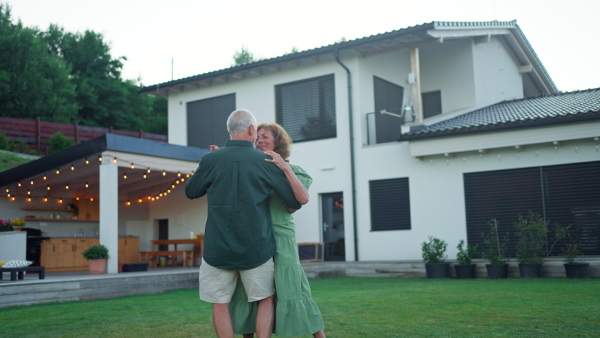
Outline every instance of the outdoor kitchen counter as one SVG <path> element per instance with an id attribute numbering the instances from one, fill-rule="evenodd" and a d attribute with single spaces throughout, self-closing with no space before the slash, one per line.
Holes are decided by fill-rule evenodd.
<path id="1" fill-rule="evenodd" d="M 54 237 L 42 242 L 41 265 L 45 267 L 47 272 L 68 271 L 79 271 L 88 269 L 88 263 L 83 256 L 83 252 L 91 246 L 99 244 L 99 238 L 95 237 L 66 237 L 58 238 Z M 139 255 L 139 237 L 120 237 L 118 243 L 118 259 L 120 264 L 138 263 Z"/>

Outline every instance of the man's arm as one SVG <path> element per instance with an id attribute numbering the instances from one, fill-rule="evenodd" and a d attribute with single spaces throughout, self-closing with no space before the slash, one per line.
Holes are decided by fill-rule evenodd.
<path id="1" fill-rule="evenodd" d="M 206 194 L 208 186 L 207 181 L 207 177 L 206 179 L 207 172 L 206 168 L 203 168 L 202 161 L 194 173 L 186 183 L 185 186 L 185 190 L 186 196 L 190 199 L 195 199 L 203 196 Z"/>

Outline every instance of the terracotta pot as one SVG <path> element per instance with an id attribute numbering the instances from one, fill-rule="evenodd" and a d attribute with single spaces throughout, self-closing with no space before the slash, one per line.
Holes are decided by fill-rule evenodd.
<path id="1" fill-rule="evenodd" d="M 102 274 L 106 273 L 106 268 L 107 260 L 105 259 L 90 259 L 89 261 L 88 259 L 89 273 L 92 274 Z"/>

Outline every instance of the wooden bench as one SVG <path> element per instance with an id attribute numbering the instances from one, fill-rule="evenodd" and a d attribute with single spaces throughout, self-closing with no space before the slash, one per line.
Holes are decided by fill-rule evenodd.
<path id="1" fill-rule="evenodd" d="M 177 257 L 182 256 L 183 267 L 187 267 L 188 265 L 193 268 L 194 264 L 194 251 L 147 251 L 145 252 L 139 252 L 139 263 L 146 262 L 152 267 L 158 266 L 158 261 L 159 257 L 165 257 L 167 260 L 167 264 L 171 263 L 174 267 L 177 263 Z"/>
<path id="2" fill-rule="evenodd" d="M 17 279 L 22 280 L 24 277 L 24 272 L 37 272 L 39 275 L 39 279 L 45 279 L 45 268 L 42 266 L 28 266 L 30 267 L 0 268 L 0 280 L 3 280 L 3 272 L 10 272 L 10 281 L 16 281 Z"/>

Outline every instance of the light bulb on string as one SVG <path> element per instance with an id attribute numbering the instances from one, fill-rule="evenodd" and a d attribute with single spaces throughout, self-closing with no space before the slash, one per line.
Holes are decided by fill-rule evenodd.
<path id="1" fill-rule="evenodd" d="M 126 201 L 126 205 L 129 206 L 131 205 L 131 202 L 130 201 Z"/>
<path id="2" fill-rule="evenodd" d="M 31 179 L 30 184 L 33 185 L 34 183 L 33 179 L 32 181 Z"/>
<path id="3" fill-rule="evenodd" d="M 60 204 L 64 203 L 63 202 L 62 198 L 59 198 L 58 203 Z"/>
<path id="4" fill-rule="evenodd" d="M 47 202 L 48 200 L 47 196 L 46 195 L 43 199 L 43 202 Z"/>
<path id="5" fill-rule="evenodd" d="M 18 187 L 21 187 L 22 186 L 20 181 L 19 183 L 18 181 Z"/>
<path id="6" fill-rule="evenodd" d="M 50 191 L 51 189 L 49 185 L 47 185 L 47 190 Z"/>
<path id="7" fill-rule="evenodd" d="M 86 156 L 85 160 L 85 164 L 89 164 L 89 160 Z"/>
<path id="8" fill-rule="evenodd" d="M 31 195 L 31 193 L 29 189 L 27 191 L 28 196 L 29 195 Z"/>
<path id="9" fill-rule="evenodd" d="M 127 179 L 127 173 L 124 173 L 123 178 L 123 179 Z"/>
<path id="10" fill-rule="evenodd" d="M 165 176 L 166 176 L 166 172 L 164 169 L 162 175 Z"/>
<path id="11" fill-rule="evenodd" d="M 102 162 L 102 156 L 100 155 L 98 155 L 98 161 L 101 162 Z"/>
<path id="12" fill-rule="evenodd" d="M 68 190 L 69 188 L 68 182 L 65 186 L 65 189 Z"/>
<path id="13" fill-rule="evenodd" d="M 149 174 L 151 171 L 149 167 L 148 166 L 147 173 Z"/>
<path id="14" fill-rule="evenodd" d="M 60 171 L 58 167 L 56 170 L 56 173 L 57 175 L 60 174 Z"/>
<path id="15" fill-rule="evenodd" d="M 135 167 L 134 163 L 131 163 L 130 167 L 131 169 L 135 169 Z"/>
<path id="16" fill-rule="evenodd" d="M 115 164 L 117 163 L 117 158 L 116 157 L 112 159 L 114 160 L 112 161 L 114 165 Z"/>
<path id="17" fill-rule="evenodd" d="M 147 177 L 146 174 L 143 174 L 143 178 L 145 179 Z"/>
<path id="18" fill-rule="evenodd" d="M 76 169 L 75 168 L 73 164 L 72 164 L 70 168 L 72 171 Z"/>
<path id="19" fill-rule="evenodd" d="M 175 187 L 174 183 L 171 187 L 174 189 Z"/>
<path id="20" fill-rule="evenodd" d="M 46 173 L 45 175 L 44 173 L 43 180 L 47 180 L 47 178 Z"/>
<path id="21" fill-rule="evenodd" d="M 31 197 L 28 197 L 27 200 L 27 202 L 31 202 L 32 198 L 31 200 Z"/>
<path id="22" fill-rule="evenodd" d="M 85 182 L 85 188 L 89 188 L 89 186 L 88 182 Z"/>
<path id="23" fill-rule="evenodd" d="M 181 182 L 183 183 L 184 182 L 184 178 L 181 178 Z"/>
<path id="24" fill-rule="evenodd" d="M 138 200 L 138 203 L 142 203 L 143 201 L 140 197 Z"/>
<path id="25" fill-rule="evenodd" d="M 15 201 L 16 197 L 15 199 L 15 196 L 11 196 L 10 200 L 13 201 Z"/>
<path id="26" fill-rule="evenodd" d="M 90 201 L 93 202 L 94 200 L 93 196 L 91 199 L 90 197 Z"/>
<path id="27" fill-rule="evenodd" d="M 78 197 L 77 195 L 76 200 L 79 201 L 80 199 L 79 195 Z"/>
<path id="28" fill-rule="evenodd" d="M 180 177 L 181 177 L 181 174 L 179 170 L 177 176 Z"/>

